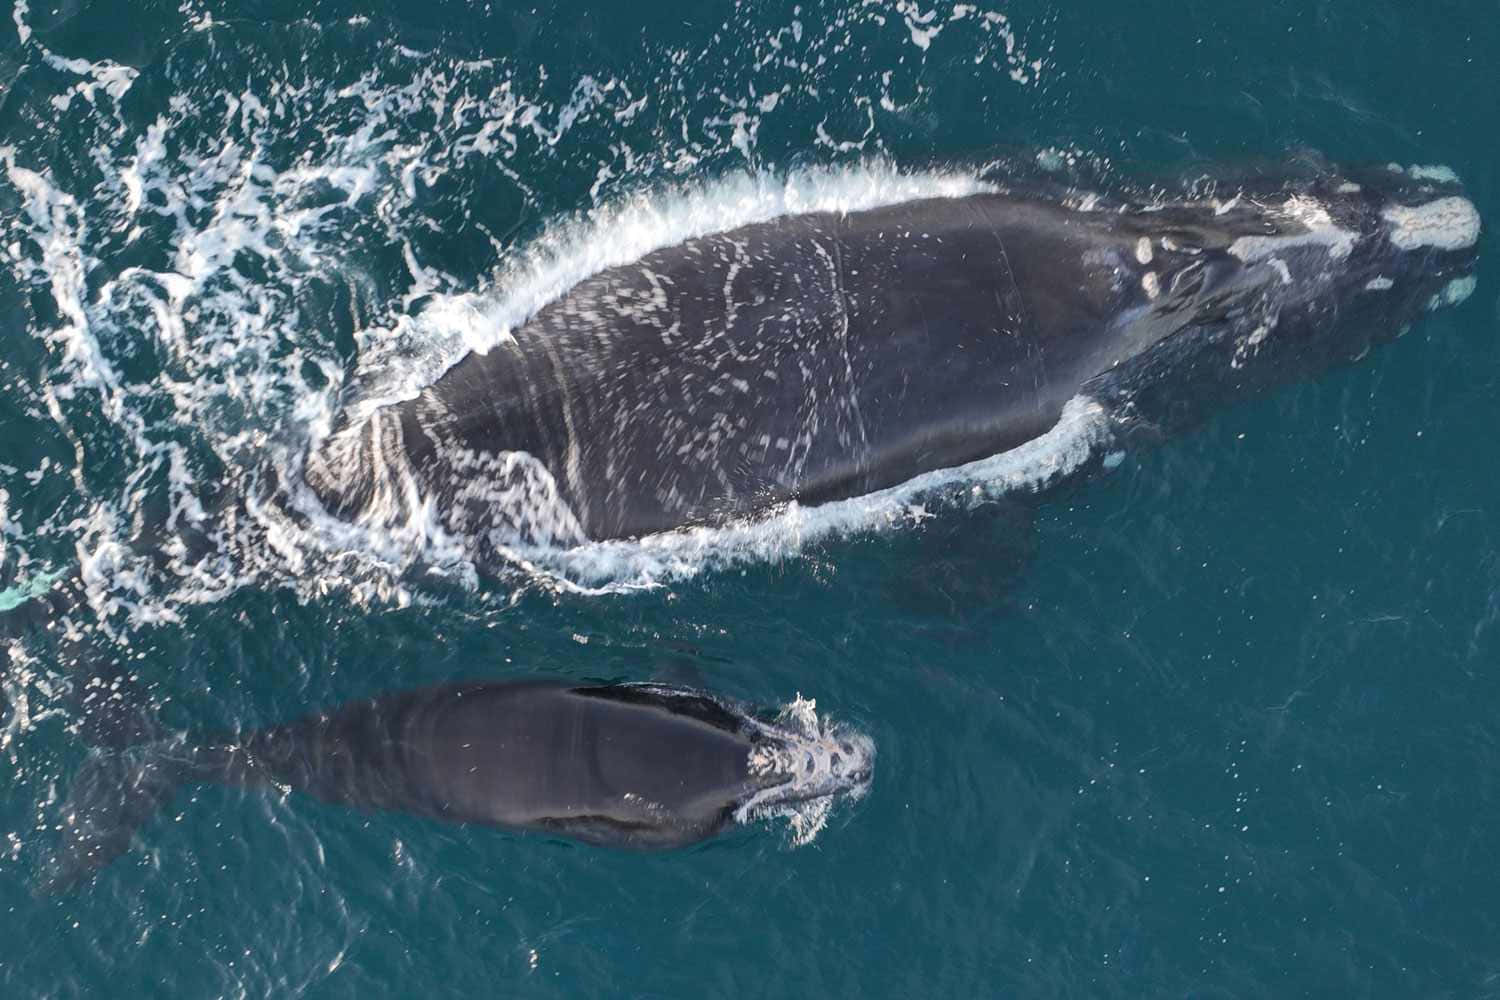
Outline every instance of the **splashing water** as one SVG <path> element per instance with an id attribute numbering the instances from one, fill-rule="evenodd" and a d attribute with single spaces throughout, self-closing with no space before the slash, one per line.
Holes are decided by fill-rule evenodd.
<path id="1" fill-rule="evenodd" d="M 419 390 L 468 351 L 491 349 L 536 310 L 588 274 L 684 239 L 797 211 L 852 211 L 917 197 L 971 193 L 986 186 L 970 173 L 894 169 L 873 126 L 876 114 L 901 115 L 924 94 L 919 65 L 941 46 L 1028 87 L 1046 75 L 1006 16 L 961 3 L 948 10 L 903 3 L 895 20 L 860 4 L 815 19 L 798 11 L 774 32 L 727 22 L 702 51 L 666 50 L 657 73 L 552 79 L 543 64 L 438 56 L 391 41 L 366 21 L 265 28 L 194 16 L 193 31 L 149 66 L 57 57 L 31 32 L 24 2 L 13 13 L 23 46 L 49 68 L 56 126 L 93 139 L 87 160 L 58 162 L 25 141 L 0 148 L 0 186 L 19 208 L 0 221 L 0 251 L 21 287 L 43 291 L 47 309 L 30 320 L 49 357 L 42 379 L 17 376 L 5 386 L 27 400 L 28 429 L 50 454 L 21 476 L 66 477 L 59 504 L 13 504 L 7 554 L 23 592 L 77 564 L 93 605 L 127 632 L 256 584 L 289 587 L 305 598 L 340 590 L 359 602 L 420 602 L 423 576 L 479 585 L 472 541 L 445 533 L 431 510 L 418 509 L 407 523 L 373 529 L 326 518 L 300 482 L 302 458 L 345 411 L 354 417 Z M 781 511 L 757 523 L 621 545 L 505 550 L 514 585 L 590 590 L 649 586 L 726 563 L 783 555 L 832 530 L 860 530 L 900 516 L 900 503 L 890 498 L 860 512 Z M 809 140 L 849 165 L 775 171 L 762 167 L 765 130 L 819 105 L 833 84 L 854 94 L 844 111 L 826 108 Z M 332 69 L 314 78 L 273 55 L 286 39 Z M 894 43 L 914 46 L 914 68 L 897 73 L 871 55 Z M 753 56 L 729 76 L 703 69 L 729 50 Z M 511 201 L 469 198 L 479 187 L 510 192 Z"/>

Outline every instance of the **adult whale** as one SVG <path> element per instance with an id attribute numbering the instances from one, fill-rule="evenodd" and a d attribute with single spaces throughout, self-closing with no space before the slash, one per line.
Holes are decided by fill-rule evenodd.
<path id="1" fill-rule="evenodd" d="M 550 681 L 467 683 L 384 695 L 267 730 L 195 741 L 159 742 L 116 752 L 95 751 L 73 782 L 63 813 L 61 849 L 46 867 L 45 883 L 56 890 L 76 882 L 122 853 L 140 828 L 185 784 L 206 782 L 294 789 L 327 801 L 367 810 L 400 811 L 448 821 L 539 831 L 601 845 L 647 849 L 679 847 L 711 837 L 731 825 L 801 803 L 863 793 L 871 779 L 875 747 L 866 735 L 817 720 L 807 703 L 771 722 L 737 704 L 699 691 L 654 684 L 580 686 Z"/>
<path id="2" fill-rule="evenodd" d="M 562 543 L 635 536 L 745 515 L 791 499 L 807 504 L 852 497 L 1028 444 L 1057 427 L 1072 404 L 1102 412 L 1115 429 L 1141 423 L 1162 426 L 1227 395 L 1321 369 L 1395 336 L 1425 308 L 1460 301 L 1472 290 L 1480 219 L 1450 173 L 1436 168 L 1351 171 L 1294 165 L 1215 185 L 1219 197 L 1163 196 L 1142 202 L 1038 188 L 913 201 L 855 213 L 791 215 L 667 247 L 588 277 L 543 308 L 487 354 L 471 353 L 418 396 L 350 421 L 309 454 L 303 475 L 325 508 L 343 517 L 377 523 L 433 509 L 451 532 L 497 543 Z"/>

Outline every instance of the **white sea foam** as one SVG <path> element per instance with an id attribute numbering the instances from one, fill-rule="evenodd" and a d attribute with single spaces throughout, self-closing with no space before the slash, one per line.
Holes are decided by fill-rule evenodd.
<path id="1" fill-rule="evenodd" d="M 295 207 L 304 186 L 320 181 L 354 193 L 368 182 L 362 172 L 339 165 L 279 173 L 256 168 L 253 154 L 228 148 L 207 159 L 176 162 L 177 175 L 162 175 L 169 164 L 155 153 L 160 130 L 144 136 L 129 164 L 129 185 L 143 192 L 167 192 L 168 214 L 192 197 L 212 207 L 205 224 L 181 228 L 174 271 L 129 269 L 105 287 L 112 301 L 136 297 L 156 318 L 158 335 L 187 371 L 200 367 L 206 352 L 224 362 L 245 354 L 250 363 L 243 394 L 265 397 L 288 373 L 265 364 L 279 340 L 277 327 L 245 327 L 239 315 L 268 315 L 287 309 L 291 296 L 274 286 L 240 283 L 230 266 L 241 252 L 294 265 L 300 252 L 317 259 L 320 220 Z M 468 349 L 487 349 L 541 306 L 590 273 L 687 238 L 801 211 L 854 211 L 926 196 L 963 196 L 988 187 L 970 174 L 905 174 L 879 162 L 851 168 L 796 172 L 790 175 L 738 174 L 709 183 L 637 195 L 552 228 L 524 252 L 492 293 L 435 294 L 420 317 L 455 334 L 453 361 Z M 970 488 L 978 495 L 1039 487 L 1081 465 L 1107 435 L 1107 421 L 1098 403 L 1080 399 L 1070 403 L 1053 431 L 1002 456 L 928 474 L 882 492 L 817 507 L 790 504 L 761 517 L 632 540 L 540 547 L 492 537 L 500 553 L 553 585 L 582 591 L 645 588 L 726 565 L 786 558 L 819 539 L 898 526 L 921 496 Z M 472 541 L 452 534 L 429 502 L 413 493 L 398 505 L 405 515 L 347 523 L 326 516 L 300 480 L 300 445 L 232 434 L 219 447 L 273 454 L 300 520 L 285 516 L 276 504 L 248 505 L 261 544 L 311 587 L 328 586 L 326 557 L 349 552 L 384 572 L 355 587 L 383 600 L 410 601 L 405 586 L 384 583 L 420 562 L 465 582 L 474 583 Z M 43 260 L 54 275 L 55 294 L 74 320 L 56 335 L 68 339 L 84 384 L 97 385 L 108 400 L 118 380 L 90 330 L 80 293 L 84 229 L 74 204 L 7 159 L 13 182 L 27 194 L 38 227 L 52 236 Z M 115 592 L 102 613 L 126 599 L 134 622 L 156 621 L 172 614 L 143 600 L 148 590 L 122 538 L 116 503 L 96 509 L 83 562 L 93 592 Z M 250 578 L 230 564 L 180 565 L 196 600 L 215 600 Z M 314 392 L 296 380 L 304 392 L 290 413 L 315 443 L 330 431 L 335 413 L 332 391 Z M 191 523 L 202 515 L 180 461 L 136 427 L 139 449 L 173 468 L 174 501 Z M 205 420 L 221 398 L 190 382 L 167 379 L 182 421 Z M 571 520 L 568 511 L 516 511 L 516 520 Z M 200 320 L 190 332 L 182 315 L 194 306 Z M 205 311 L 225 317 L 222 327 L 202 322 Z M 541 494 L 529 489 L 517 502 L 541 503 Z M 366 406 L 390 401 L 389 394 L 371 395 Z M 281 250 L 269 247 L 272 231 L 282 238 Z M 430 359 L 422 378 L 431 379 L 437 366 Z M 333 385 L 339 372 L 323 367 Z"/>
<path id="2" fill-rule="evenodd" d="M 229 365 L 232 391 L 247 398 L 293 398 L 287 414 L 317 442 L 332 427 L 334 393 L 314 391 L 288 369 L 270 363 L 283 328 L 252 318 L 291 314 L 299 273 L 325 259 L 326 208 L 299 208 L 303 191 L 332 185 L 353 203 L 370 184 L 369 167 L 332 163 L 277 172 L 259 165 L 254 152 L 229 145 L 210 157 L 161 157 L 161 128 L 152 128 L 139 143 L 120 176 L 132 212 L 155 196 L 179 227 L 174 268 L 158 272 L 131 267 L 104 286 L 100 301 L 146 311 L 184 373 Z M 415 321 L 441 327 L 449 338 L 443 363 L 493 346 L 547 302 L 587 275 L 682 240 L 802 211 L 856 211 L 920 197 L 958 197 L 988 188 L 974 176 L 958 173 L 903 173 L 878 162 L 852 168 L 803 171 L 787 175 L 738 173 L 713 182 L 641 193 L 549 229 L 506 270 L 491 292 L 432 293 Z M 1076 399 L 1051 433 L 1008 454 L 928 475 L 870 496 L 809 508 L 792 504 L 759 518 L 633 540 L 546 547 L 498 544 L 519 566 L 568 589 L 603 590 L 648 587 L 724 565 L 790 556 L 820 538 L 899 525 L 922 495 L 969 486 L 981 494 L 1038 486 L 1080 465 L 1108 432 L 1098 404 Z M 317 590 L 340 578 L 348 552 L 382 573 L 367 578 L 371 596 L 403 602 L 411 597 L 404 586 L 374 581 L 397 578 L 418 561 L 470 583 L 474 580 L 472 543 L 446 530 L 430 503 L 411 497 L 404 520 L 346 524 L 325 516 L 300 483 L 300 443 L 279 442 L 257 434 L 227 434 L 218 446 L 228 457 L 270 454 L 302 519 L 287 518 L 273 502 L 247 506 L 260 546 Z M 90 314 L 108 326 L 120 317 L 82 301 L 88 226 L 75 202 L 0 150 L 10 181 L 24 195 L 65 322 L 56 333 L 82 384 L 93 386 L 133 437 L 140 454 L 169 467 L 175 513 L 196 522 L 204 517 L 179 452 L 145 432 L 91 326 Z M 98 505 L 81 549 L 86 580 L 106 615 L 123 602 L 137 623 L 172 617 L 166 606 L 152 606 L 140 562 L 125 544 L 121 501 Z M 255 576 L 233 560 L 178 565 L 195 601 L 217 599 Z M 210 425 L 224 397 L 188 378 L 164 377 L 160 387 L 175 399 L 179 422 Z M 242 281 L 233 264 L 245 252 L 286 269 L 292 288 Z M 204 223 L 189 224 L 184 207 L 191 202 L 211 206 Z M 428 381 L 442 368 L 431 356 L 416 367 Z M 332 388 L 339 384 L 338 369 L 319 363 Z M 367 407 L 391 400 L 383 394 L 365 396 Z M 407 380 L 401 387 L 409 394 L 425 384 Z"/>
<path id="3" fill-rule="evenodd" d="M 29 0 L 15 0 L 12 16 L 20 43 L 24 46 L 34 44 L 46 64 L 57 70 L 80 77 L 79 81 L 63 93 L 52 97 L 51 104 L 59 110 L 67 110 L 74 96 L 81 96 L 92 105 L 96 100 L 96 91 L 102 91 L 117 102 L 132 85 L 139 73 L 136 69 L 108 60 L 93 61 L 59 56 L 39 42 L 33 42 L 33 33 L 26 19 L 29 12 Z"/>
<path id="4" fill-rule="evenodd" d="M 85 263 L 83 247 L 89 234 L 75 198 L 57 189 L 45 174 L 16 164 L 14 147 L 0 147 L 0 164 L 4 165 L 8 180 L 23 197 L 23 203 L 42 253 L 39 269 L 50 277 L 50 290 L 62 321 L 50 335 L 61 346 L 62 360 L 79 381 L 98 390 L 108 413 L 117 417 L 120 408 L 119 377 L 92 335 L 84 303 Z"/>
<path id="5" fill-rule="evenodd" d="M 0 690 L 9 709 L 0 725 L 0 754 L 4 754 L 13 770 L 19 774 L 21 762 L 17 742 L 44 721 L 63 714 L 55 698 L 68 687 L 69 680 L 53 666 L 44 664 L 19 645 L 11 643 L 6 650 L 6 662 L 0 672 Z"/>
<path id="6" fill-rule="evenodd" d="M 593 592 L 651 587 L 703 572 L 749 562 L 775 561 L 797 555 L 807 545 L 830 538 L 887 529 L 913 522 L 925 498 L 944 495 L 976 503 L 1007 493 L 1039 489 L 1072 473 L 1106 449 L 1112 438 L 1112 422 L 1103 405 L 1082 395 L 1068 402 L 1057 424 L 1046 433 L 1014 449 L 958 467 L 931 471 L 899 485 L 857 497 L 811 507 L 792 502 L 764 515 L 733 521 L 721 526 L 687 528 L 637 539 L 594 542 L 563 549 L 515 546 L 505 551 L 516 561 L 550 577 L 566 589 Z"/>

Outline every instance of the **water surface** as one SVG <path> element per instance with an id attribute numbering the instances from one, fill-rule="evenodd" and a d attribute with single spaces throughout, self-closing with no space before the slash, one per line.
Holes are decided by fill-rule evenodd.
<path id="1" fill-rule="evenodd" d="M 786 996 L 1481 996 L 1499 993 L 1500 528 L 1494 428 L 1500 423 L 1500 304 L 1486 267 L 1475 296 L 1352 366 L 1239 407 L 1043 505 L 1034 538 L 989 506 L 724 560 L 711 553 L 580 592 L 523 569 L 496 579 L 400 539 L 318 537 L 235 504 L 290 468 L 352 382 L 391 394 L 424 380 L 587 268 L 647 245 L 777 210 L 969 183 L 1019 164 L 1091 181 L 1315 150 L 1341 163 L 1446 163 L 1463 176 L 1485 220 L 1500 218 L 1500 32 L 1491 6 L 1370 1 L 1243 5 L 990 3 L 310 4 L 187 1 L 16 5 L 0 42 L 0 492 L 6 585 L 82 565 L 93 604 L 74 615 L 93 655 L 128 663 L 169 729 L 257 726 L 373 692 L 462 677 L 537 674 L 625 680 L 696 677 L 713 690 L 773 707 L 802 694 L 876 738 L 875 789 L 800 849 L 777 827 L 756 827 L 693 850 L 647 857 L 212 787 L 184 795 L 93 885 L 57 898 L 30 892 L 59 800 L 87 750 L 64 692 L 79 655 L 40 635 L 11 646 L 0 751 L 0 987 L 14 996 Z M 134 521 L 201 511 L 209 556 L 152 561 L 129 546 Z"/>

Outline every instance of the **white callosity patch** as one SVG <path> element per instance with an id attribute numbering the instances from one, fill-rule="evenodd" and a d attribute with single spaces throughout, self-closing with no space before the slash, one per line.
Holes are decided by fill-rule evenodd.
<path id="1" fill-rule="evenodd" d="M 1451 280 L 1445 287 L 1432 297 L 1427 306 L 1429 310 L 1459 305 L 1468 299 L 1474 291 L 1477 285 L 1477 278 L 1472 275 Z"/>
<path id="2" fill-rule="evenodd" d="M 13 19 L 16 26 L 19 41 L 23 46 L 27 44 L 31 37 L 31 30 L 26 21 L 26 17 L 29 12 L 29 5 L 28 0 L 14 0 L 13 11 Z"/>
<path id="3" fill-rule="evenodd" d="M 836 799 L 857 800 L 867 792 L 874 767 L 875 743 L 865 734 L 818 717 L 815 701 L 799 696 L 783 708 L 773 726 L 751 719 L 748 724 L 761 730 L 764 739 L 751 751 L 750 774 L 766 778 L 786 777 L 785 781 L 755 793 L 735 810 L 737 823 L 777 818 L 786 820 L 792 847 L 811 843 L 826 824 Z"/>
<path id="4" fill-rule="evenodd" d="M 1268 236 L 1258 235 L 1238 237 L 1228 248 L 1230 253 L 1246 262 L 1256 262 L 1293 248 L 1313 246 L 1323 246 L 1332 260 L 1343 260 L 1352 252 L 1357 238 L 1356 234 L 1336 224 L 1326 206 L 1309 196 L 1295 195 L 1274 207 L 1273 214 L 1294 227 L 1294 231 L 1281 235 Z"/>
<path id="5" fill-rule="evenodd" d="M 1369 291 L 1383 291 L 1388 290 L 1394 287 L 1394 283 L 1392 279 L 1384 276 L 1379 276 L 1369 280 L 1364 287 Z"/>
<path id="6" fill-rule="evenodd" d="M 1393 245 L 1404 250 L 1427 248 L 1452 251 L 1470 248 L 1478 241 L 1481 225 L 1478 211 L 1470 200 L 1458 196 L 1450 196 L 1415 206 L 1392 206 L 1384 210 L 1383 217 L 1390 227 L 1390 240 Z"/>
<path id="7" fill-rule="evenodd" d="M 1453 169 L 1445 165 L 1412 165 L 1404 171 L 1413 179 L 1432 181 L 1445 184 L 1451 184 L 1458 183 L 1459 177 Z"/>

